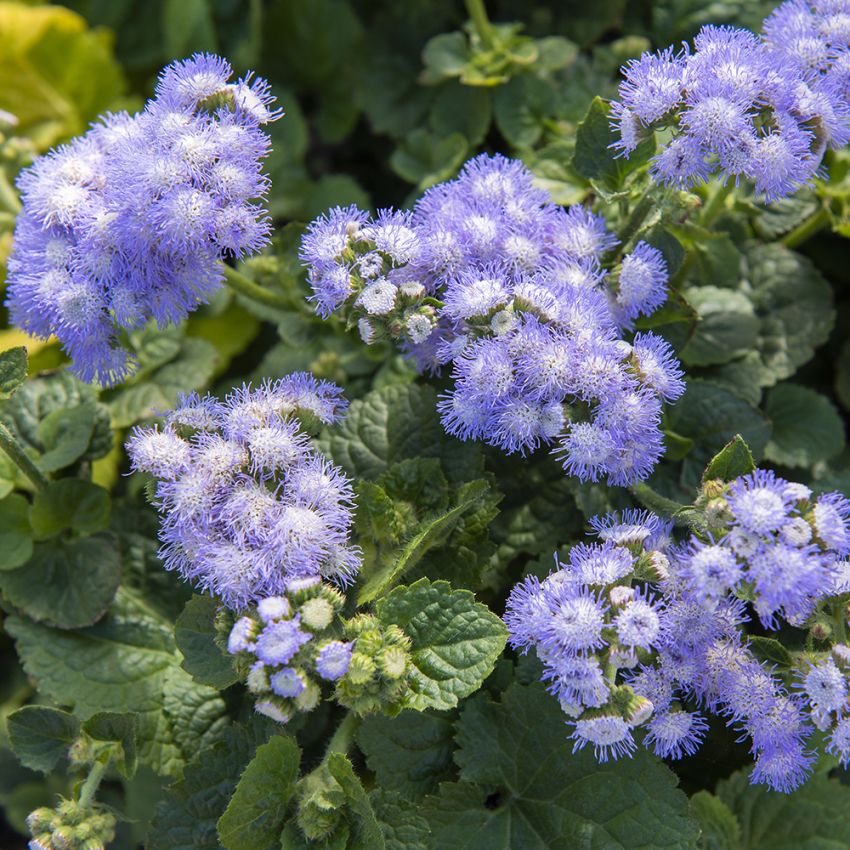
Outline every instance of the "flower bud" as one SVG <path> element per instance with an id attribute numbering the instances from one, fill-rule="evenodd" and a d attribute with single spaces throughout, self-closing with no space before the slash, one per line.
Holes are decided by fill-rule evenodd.
<path id="1" fill-rule="evenodd" d="M 634 597 L 635 593 L 634 589 L 630 587 L 622 585 L 616 585 L 609 591 L 609 597 L 612 605 L 617 608 L 625 607 Z"/>
<path id="2" fill-rule="evenodd" d="M 323 631 L 332 623 L 335 611 L 329 601 L 323 598 L 315 598 L 307 601 L 300 607 L 301 620 L 302 624 L 313 631 Z"/>
<path id="3" fill-rule="evenodd" d="M 403 648 L 395 646 L 396 647 L 389 647 L 381 652 L 378 657 L 378 666 L 382 674 L 388 678 L 393 679 L 398 679 L 405 675 L 408 665 L 408 654 Z"/>
<path id="4" fill-rule="evenodd" d="M 360 652 L 356 652 L 352 655 L 347 674 L 345 676 L 353 685 L 363 685 L 370 681 L 374 676 L 376 672 L 376 665 L 372 658 Z"/>

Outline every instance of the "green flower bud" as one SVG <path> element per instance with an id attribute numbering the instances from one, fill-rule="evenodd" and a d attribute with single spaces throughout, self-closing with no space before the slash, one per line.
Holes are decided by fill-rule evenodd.
<path id="1" fill-rule="evenodd" d="M 249 691 L 256 694 L 268 692 L 270 688 L 269 678 L 267 670 L 264 665 L 258 663 L 251 666 L 246 679 L 246 684 Z"/>
<path id="2" fill-rule="evenodd" d="M 303 626 L 313 631 L 322 631 L 328 628 L 333 621 L 335 612 L 333 607 L 328 600 L 320 597 L 308 600 L 300 607 L 301 621 Z"/>
<path id="3" fill-rule="evenodd" d="M 388 678 L 393 679 L 401 678 L 407 672 L 409 657 L 407 652 L 399 646 L 391 646 L 381 652 L 378 657 L 378 667 L 382 674 Z"/>
<path id="4" fill-rule="evenodd" d="M 376 672 L 376 665 L 372 658 L 360 652 L 355 652 L 352 656 L 348 671 L 345 677 L 354 685 L 364 685 L 372 680 Z"/>
<path id="5" fill-rule="evenodd" d="M 305 688 L 294 700 L 295 705 L 299 711 L 307 713 L 316 708 L 321 698 L 321 690 L 317 684 L 307 679 Z"/>

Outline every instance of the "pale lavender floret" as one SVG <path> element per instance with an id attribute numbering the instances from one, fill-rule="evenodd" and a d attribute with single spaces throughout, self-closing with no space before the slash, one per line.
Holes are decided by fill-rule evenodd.
<path id="1" fill-rule="evenodd" d="M 659 250 L 642 241 L 622 260 L 616 299 L 617 311 L 624 325 L 628 325 L 640 315 L 647 315 L 653 312 L 666 300 L 668 276 L 667 264 Z"/>
<path id="2" fill-rule="evenodd" d="M 659 636 L 661 629 L 660 609 L 658 603 L 651 596 L 638 591 L 629 602 L 617 613 L 614 622 L 620 644 L 627 647 L 637 647 L 647 650 L 652 648 Z"/>
<path id="3" fill-rule="evenodd" d="M 353 646 L 353 642 L 331 641 L 321 647 L 316 660 L 316 671 L 323 678 L 330 681 L 335 681 L 345 675 L 349 667 Z"/>
<path id="4" fill-rule="evenodd" d="M 606 763 L 610 758 L 616 760 L 622 757 L 631 757 L 636 747 L 630 728 L 623 718 L 613 715 L 602 715 L 596 717 L 579 719 L 573 724 L 574 730 L 570 737 L 574 742 L 573 752 L 577 752 L 589 744 L 593 746 L 594 756 L 600 763 Z"/>
<path id="5" fill-rule="evenodd" d="M 842 766 L 846 769 L 850 761 L 850 717 L 843 717 L 836 724 L 829 736 L 826 751 L 837 758 Z"/>
<path id="6" fill-rule="evenodd" d="M 654 54 L 644 53 L 640 58 L 631 60 L 622 68 L 624 79 L 620 86 L 619 94 L 623 105 L 645 125 L 651 124 L 667 115 L 680 104 L 682 99 L 686 65 L 686 53 L 675 54 L 672 47 Z"/>
<path id="7" fill-rule="evenodd" d="M 743 569 L 734 553 L 730 548 L 714 543 L 704 543 L 694 537 L 678 559 L 677 574 L 686 584 L 690 592 L 697 598 L 705 597 L 714 598 L 721 597 L 735 588 L 743 578 Z"/>
<path id="8" fill-rule="evenodd" d="M 843 557 L 850 554 L 850 501 L 837 492 L 820 495 L 814 505 L 813 513 L 815 530 L 818 536 L 830 550 L 834 550 L 839 556 Z"/>
<path id="9" fill-rule="evenodd" d="M 160 326 L 179 321 L 210 297 L 223 281 L 220 260 L 256 252 L 268 242 L 270 227 L 263 200 L 269 186 L 260 166 L 270 142 L 260 125 L 277 117 L 265 81 L 227 83 L 231 67 L 217 57 L 199 55 L 167 67 L 161 74 L 156 96 L 139 115 L 107 115 L 83 136 L 41 158 L 18 178 L 23 205 L 9 267 L 8 305 L 14 322 L 39 337 L 55 333 L 74 361 L 72 369 L 83 379 L 111 385 L 126 376 L 135 366 L 120 339 L 121 331 L 139 327 L 153 318 Z M 215 109 L 205 105 L 219 98 Z"/>
<path id="10" fill-rule="evenodd" d="M 708 723 L 699 713 L 683 711 L 679 709 L 655 713 L 647 725 L 647 734 L 643 742 L 659 757 L 677 760 L 687 755 L 693 755 L 699 748 L 708 729 Z"/>
<path id="11" fill-rule="evenodd" d="M 252 650 L 254 646 L 256 625 L 253 619 L 246 616 L 238 619 L 232 628 L 228 638 L 227 649 L 230 654 L 235 654 Z"/>
<path id="12" fill-rule="evenodd" d="M 772 471 L 759 469 L 734 481 L 731 486 L 728 498 L 730 510 L 741 527 L 756 534 L 763 534 L 778 530 L 789 517 L 793 502 L 784 489 L 784 481 L 777 478 Z"/>
<path id="13" fill-rule="evenodd" d="M 285 667 L 270 676 L 269 681 L 272 691 L 279 696 L 286 698 L 295 698 L 304 691 L 306 687 L 303 674 L 291 667 Z"/>
<path id="14" fill-rule="evenodd" d="M 607 540 L 601 544 L 577 544 L 570 550 L 568 570 L 582 583 L 588 585 L 609 585 L 631 574 L 634 564 L 634 556 L 616 541 Z"/>
<path id="15" fill-rule="evenodd" d="M 608 607 L 600 597 L 583 585 L 572 583 L 560 583 L 549 588 L 544 588 L 544 602 L 552 614 L 543 624 L 538 639 L 545 652 L 566 652 L 572 654 L 580 654 L 604 647 L 607 642 L 603 636 Z"/>
<path id="16" fill-rule="evenodd" d="M 848 688 L 845 675 L 838 667 L 832 657 L 828 657 L 825 661 L 811 664 L 805 672 L 798 673 L 799 680 L 797 685 L 801 690 L 808 702 L 814 710 L 830 713 L 834 712 L 843 713 L 848 707 Z"/>
<path id="17" fill-rule="evenodd" d="M 629 509 L 622 512 L 594 516 L 589 520 L 589 524 L 594 533 L 600 540 L 621 546 L 636 543 L 645 544 L 654 540 L 663 524 L 661 518 L 649 511 L 636 509 Z"/>
<path id="18" fill-rule="evenodd" d="M 268 623 L 289 617 L 291 611 L 291 607 L 288 600 L 285 596 L 270 596 L 259 600 L 257 604 L 257 613 L 264 622 Z"/>
<path id="19" fill-rule="evenodd" d="M 635 334 L 632 344 L 632 350 L 643 382 L 664 399 L 671 402 L 681 397 L 685 390 L 684 374 L 669 343 L 660 336 L 648 332 Z"/>
<path id="20" fill-rule="evenodd" d="M 293 619 L 272 622 L 265 626 L 256 641 L 254 652 L 258 659 L 268 666 L 276 666 L 288 663 L 298 652 L 303 645 L 311 640 L 311 634 L 300 629 L 300 616 L 296 615 Z"/>
<path id="21" fill-rule="evenodd" d="M 191 456 L 191 446 L 171 430 L 160 430 L 155 426 L 148 429 L 136 429 L 128 440 L 126 446 L 134 471 L 145 471 L 157 478 L 165 480 L 174 480 L 188 469 Z"/>

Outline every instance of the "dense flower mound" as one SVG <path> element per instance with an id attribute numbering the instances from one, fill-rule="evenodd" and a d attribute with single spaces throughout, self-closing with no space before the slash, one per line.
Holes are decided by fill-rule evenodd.
<path id="1" fill-rule="evenodd" d="M 543 678 L 570 718 L 575 749 L 591 745 L 600 761 L 633 754 L 637 737 L 658 756 L 677 759 L 697 751 L 707 728 L 706 713 L 720 715 L 749 742 L 755 763 L 751 780 L 787 792 L 805 780 L 815 757 L 809 741 L 814 726 L 827 733 L 827 749 L 845 764 L 850 763 L 850 648 L 843 642 L 846 594 L 850 588 L 850 501 L 835 492 L 815 498 L 807 487 L 785 481 L 770 472 L 758 471 L 718 487 L 703 506 L 712 530 L 671 543 L 671 528 L 651 513 L 637 512 L 595 518 L 591 524 L 599 542 L 575 545 L 568 558 L 542 581 L 531 575 L 513 589 L 504 615 L 514 648 L 535 649 L 544 669 Z M 767 629 L 809 628 L 809 650 L 788 654 L 793 663 L 776 669 L 761 661 L 742 628 L 752 609 Z M 829 619 L 841 621 L 843 627 L 833 634 Z"/>
<path id="2" fill-rule="evenodd" d="M 339 419 L 347 406 L 338 387 L 303 372 L 251 389 L 248 385 L 233 391 L 223 402 L 211 397 L 188 396 L 166 416 L 162 427 L 136 428 L 126 444 L 134 469 L 149 472 L 156 480 L 156 502 L 162 516 L 160 556 L 166 568 L 178 571 L 181 577 L 220 597 L 226 606 L 238 610 L 260 598 L 281 593 L 292 579 L 323 577 L 345 586 L 359 569 L 359 551 L 348 543 L 352 514 L 352 486 L 342 471 L 313 449 L 301 426 L 303 421 L 333 422 Z"/>
<path id="3" fill-rule="evenodd" d="M 270 144 L 262 125 L 277 117 L 266 81 L 246 77 L 231 84 L 232 69 L 222 58 L 200 54 L 167 67 L 160 76 L 155 96 L 141 113 L 108 115 L 82 136 L 42 157 L 18 179 L 24 209 L 18 219 L 9 269 L 8 305 L 14 324 L 39 337 L 57 336 L 73 360 L 73 370 L 84 380 L 113 384 L 133 370 L 132 360 L 121 342 L 121 332 L 155 320 L 161 326 L 178 321 L 208 299 L 224 278 L 218 261 L 255 252 L 268 242 L 270 227 L 262 200 L 269 186 L 261 166 Z"/>
<path id="4" fill-rule="evenodd" d="M 665 301 L 668 272 L 659 250 L 641 241 L 608 271 L 618 242 L 601 217 L 578 205 L 566 210 L 551 203 L 545 193 L 534 186 L 530 172 L 518 161 L 483 155 L 468 162 L 457 179 L 429 189 L 412 212 L 385 210 L 373 218 L 353 207 L 335 209 L 313 222 L 303 240 L 301 256 L 308 268 L 316 310 L 323 316 L 338 312 L 357 325 L 366 343 L 389 336 L 424 370 L 435 371 L 450 363 L 454 386 L 439 403 L 445 430 L 463 439 L 480 439 L 507 452 L 525 453 L 543 445 L 554 446 L 568 472 L 584 480 L 604 480 L 622 486 L 648 475 L 664 450 L 659 427 L 662 399 L 675 400 L 685 389 L 677 361 L 666 342 L 651 333 L 636 334 L 630 342 L 623 337 L 639 316 L 650 314 Z"/>
<path id="5" fill-rule="evenodd" d="M 624 77 L 612 113 L 620 138 L 616 145 L 627 157 L 653 129 L 672 129 L 672 138 L 652 160 L 652 173 L 662 183 L 683 187 L 698 184 L 714 173 L 730 181 L 750 180 L 768 201 L 789 195 L 815 177 L 827 148 L 838 148 L 850 141 L 850 2 L 788 0 L 767 18 L 761 38 L 748 30 L 711 26 L 703 27 L 695 39 L 693 50 L 671 48 L 642 56 L 623 67 Z"/>

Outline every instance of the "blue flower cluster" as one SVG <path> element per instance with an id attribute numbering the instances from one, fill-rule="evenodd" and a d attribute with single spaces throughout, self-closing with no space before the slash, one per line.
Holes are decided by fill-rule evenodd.
<path id="1" fill-rule="evenodd" d="M 613 120 L 620 137 L 615 147 L 628 156 L 653 129 L 671 128 L 672 138 L 653 159 L 651 169 L 655 178 L 666 184 L 684 187 L 694 185 L 717 173 L 727 180 L 749 179 L 768 202 L 792 193 L 815 177 L 827 148 L 838 148 L 850 141 L 850 16 L 850 2 L 788 0 L 765 21 L 762 38 L 747 30 L 709 26 L 702 28 L 694 40 L 694 48 L 648 53 L 624 66 L 618 101 L 611 105 Z"/>
<path id="2" fill-rule="evenodd" d="M 302 429 L 302 420 L 330 424 L 339 419 L 346 408 L 339 388 L 305 373 L 297 373 L 255 389 L 243 385 L 222 402 L 210 396 L 189 395 L 165 417 L 163 426 L 136 428 L 126 445 L 134 469 L 144 471 L 157 478 L 156 503 L 162 515 L 160 556 L 166 568 L 178 571 L 181 577 L 220 597 L 225 606 L 239 610 L 257 599 L 282 593 L 290 580 L 322 576 L 344 585 L 355 575 L 360 565 L 359 551 L 348 543 L 352 514 L 352 487 L 343 472 L 311 447 L 310 440 Z"/>
<path id="3" fill-rule="evenodd" d="M 850 588 L 850 501 L 835 492 L 815 498 L 807 487 L 785 481 L 770 472 L 757 471 L 724 486 L 703 506 L 715 532 L 673 544 L 669 527 L 653 514 L 634 511 L 594 518 L 591 524 L 599 542 L 577 545 L 544 581 L 531 575 L 513 589 L 504 614 L 514 648 L 534 649 L 544 666 L 543 678 L 570 718 L 576 750 L 590 744 L 601 761 L 633 754 L 639 731 L 644 745 L 661 757 L 677 759 L 696 752 L 707 730 L 706 711 L 721 716 L 750 743 L 755 765 L 751 780 L 787 792 L 804 781 L 815 758 L 809 743 L 813 725 L 829 734 L 827 748 L 845 764 L 850 763 L 850 648 L 842 642 L 846 594 Z M 757 658 L 744 631 L 751 607 L 767 629 L 806 628 L 824 650 L 795 653 L 791 670 L 773 670 Z M 842 621 L 837 640 L 826 623 L 831 615 Z"/>
<path id="4" fill-rule="evenodd" d="M 345 600 L 338 591 L 314 577 L 286 580 L 285 594 L 261 598 L 257 605 L 235 622 L 228 637 L 227 650 L 233 656 L 250 692 L 256 696 L 255 710 L 281 723 L 287 723 L 294 714 L 312 711 L 319 703 L 321 696 L 321 682 L 336 682 L 347 673 L 351 661 L 353 642 L 337 640 L 336 634 L 339 630 L 338 617 Z"/>
<path id="5" fill-rule="evenodd" d="M 132 371 L 133 365 L 120 334 L 155 319 L 160 326 L 178 321 L 207 300 L 224 278 L 218 261 L 256 252 L 268 242 L 270 226 L 262 201 L 269 184 L 261 169 L 270 142 L 261 125 L 277 117 L 266 81 L 247 77 L 231 84 L 232 68 L 218 56 L 200 55 L 165 68 L 159 79 L 155 96 L 141 113 L 108 115 L 84 135 L 42 157 L 18 179 L 24 210 L 19 216 L 9 265 L 8 305 L 14 324 L 42 338 L 55 334 L 74 361 L 73 371 L 84 380 L 113 384 Z"/>
<path id="6" fill-rule="evenodd" d="M 480 439 L 509 453 L 524 453 L 554 442 L 568 472 L 586 481 L 606 478 L 610 484 L 626 485 L 649 474 L 663 451 L 660 423 L 662 399 L 675 400 L 685 390 L 677 362 L 667 342 L 652 333 L 637 333 L 630 343 L 623 336 L 639 316 L 650 314 L 667 299 L 667 266 L 659 250 L 641 241 L 613 269 L 605 270 L 618 244 L 602 218 L 579 205 L 566 210 L 551 203 L 546 193 L 534 186 L 530 172 L 518 161 L 483 155 L 468 162 L 457 179 L 430 188 L 411 212 L 384 210 L 374 218 L 353 207 L 335 209 L 313 222 L 303 239 L 301 257 L 308 269 L 317 310 L 323 317 L 338 311 L 358 327 L 367 344 L 386 336 L 397 341 L 423 372 L 451 364 L 454 385 L 438 405 L 446 431 L 463 439 Z"/>

